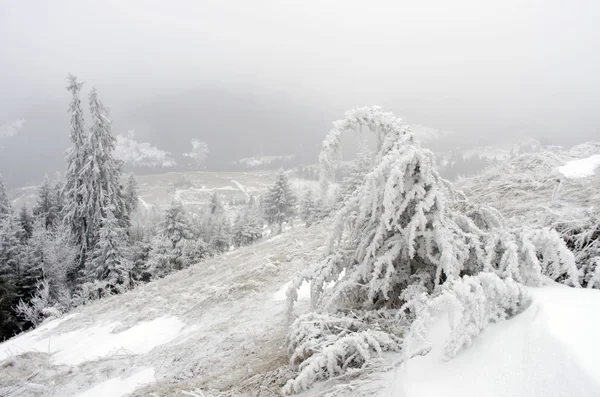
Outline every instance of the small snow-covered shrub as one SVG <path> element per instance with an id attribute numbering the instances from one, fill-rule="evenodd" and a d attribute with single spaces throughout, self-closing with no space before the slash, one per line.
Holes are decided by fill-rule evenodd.
<path id="1" fill-rule="evenodd" d="M 37 284 L 35 293 L 31 299 L 27 303 L 22 300 L 21 299 L 15 308 L 15 313 L 29 322 L 35 327 L 41 323 L 45 317 L 44 312 L 48 309 L 51 304 L 50 295 L 50 287 L 48 281 L 42 281 Z"/>
<path id="2" fill-rule="evenodd" d="M 390 319 L 372 313 L 363 318 L 329 314 L 310 313 L 297 318 L 292 325 L 289 336 L 288 351 L 290 355 L 290 364 L 297 374 L 294 378 L 288 381 L 283 390 L 285 394 L 289 394 L 303 391 L 316 382 L 343 374 L 352 369 L 364 369 L 385 351 L 394 351 L 399 350 L 401 343 L 400 338 L 394 334 L 392 330 L 386 329 L 384 324 L 389 323 Z"/>
<path id="3" fill-rule="evenodd" d="M 443 348 L 446 358 L 452 358 L 461 350 L 471 345 L 473 341 L 484 329 L 487 325 L 507 319 L 522 311 L 529 303 L 528 295 L 522 286 L 510 278 L 502 279 L 493 273 L 481 273 L 476 276 L 467 276 L 447 282 L 440 290 L 418 313 L 404 342 L 404 352 L 407 357 L 411 354 L 411 347 L 416 346 L 423 348 L 423 344 L 428 345 L 426 337 L 440 313 L 447 312 L 451 333 Z"/>

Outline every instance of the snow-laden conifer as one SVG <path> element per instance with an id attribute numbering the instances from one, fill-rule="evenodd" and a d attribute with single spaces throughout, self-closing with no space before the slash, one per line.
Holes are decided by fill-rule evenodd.
<path id="1" fill-rule="evenodd" d="M 71 92 L 72 98 L 68 110 L 70 117 L 70 133 L 71 147 L 67 153 L 67 169 L 64 190 L 64 221 L 70 228 L 75 244 L 78 248 L 78 268 L 69 275 L 72 283 L 78 276 L 77 271 L 83 267 L 87 254 L 89 241 L 87 237 L 89 192 L 82 174 L 82 170 L 86 159 L 85 144 L 87 137 L 85 130 L 83 111 L 81 107 L 80 93 L 83 83 L 79 83 L 75 76 L 69 75 L 67 81 L 67 90 Z"/>
<path id="2" fill-rule="evenodd" d="M 5 217 L 12 213 L 12 205 L 5 186 L 4 181 L 0 173 L 0 219 Z"/>
<path id="3" fill-rule="evenodd" d="M 86 155 L 81 172 L 87 191 L 87 200 L 85 204 L 85 214 L 87 227 L 86 232 L 89 243 L 93 245 L 97 241 L 99 230 L 108 212 L 112 212 L 112 216 L 124 227 L 128 227 L 129 223 L 127 219 L 127 205 L 121 181 L 121 174 L 122 162 L 114 157 L 115 139 L 111 131 L 111 122 L 108 117 L 108 111 L 100 100 L 96 89 L 92 88 L 89 94 L 89 104 L 91 120 L 90 132 L 86 141 L 84 151 Z"/>
<path id="4" fill-rule="evenodd" d="M 126 231 L 112 212 L 112 208 L 106 208 L 106 215 L 102 219 L 98 235 L 98 239 L 91 254 L 91 258 L 86 265 L 86 270 L 87 278 L 91 281 L 98 280 L 104 282 L 116 291 L 119 291 L 130 288 L 129 277 L 131 269 L 128 241 Z"/>
<path id="5" fill-rule="evenodd" d="M 57 210 L 56 199 L 49 179 L 47 175 L 45 175 L 42 185 L 39 187 L 37 199 L 32 211 L 34 216 L 41 217 L 44 221 L 45 228 L 51 228 L 59 217 Z"/>
<path id="6" fill-rule="evenodd" d="M 263 204 L 265 213 L 265 217 L 269 225 L 276 227 L 278 232 L 282 232 L 283 224 L 287 221 L 291 221 L 296 212 L 296 198 L 290 186 L 288 179 L 282 169 L 277 174 L 274 184 L 270 186 L 264 198 Z"/>
<path id="7" fill-rule="evenodd" d="M 362 183 L 345 201 L 341 209 L 337 212 L 329 242 L 329 253 L 324 260 L 306 271 L 290 288 L 297 288 L 305 278 L 311 282 L 313 304 L 317 307 L 336 306 L 363 308 L 399 307 L 404 303 L 400 295 L 412 282 L 412 276 L 418 272 L 428 275 L 431 287 L 449 279 L 486 270 L 509 276 L 529 284 L 539 284 L 545 274 L 555 279 L 564 278 L 577 285 L 576 271 L 573 257 L 557 235 L 550 230 L 510 229 L 503 226 L 501 217 L 492 210 L 472 208 L 464 202 L 461 194 L 438 175 L 432 153 L 419 147 L 408 127 L 390 113 L 383 112 L 377 107 L 356 109 L 347 113 L 345 118 L 335 123 L 320 158 L 324 163 L 324 173 L 333 166 L 331 159 L 339 158 L 339 141 L 342 131 L 350 129 L 366 129 L 375 134 L 379 143 L 371 171 L 366 174 Z M 325 290 L 325 284 L 334 281 L 334 287 Z"/>

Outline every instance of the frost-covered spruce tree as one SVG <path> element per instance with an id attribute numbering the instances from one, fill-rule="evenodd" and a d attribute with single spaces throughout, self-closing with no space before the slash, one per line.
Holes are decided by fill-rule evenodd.
<path id="1" fill-rule="evenodd" d="M 342 320 L 350 313 L 362 313 L 361 318 L 376 313 L 415 311 L 439 291 L 440 287 L 461 277 L 487 272 L 504 279 L 531 285 L 540 285 L 546 277 L 572 285 L 578 285 L 574 257 L 556 232 L 549 229 L 535 229 L 524 226 L 516 229 L 506 227 L 500 214 L 491 208 L 473 206 L 437 173 L 433 153 L 419 147 L 410 130 L 401 120 L 377 107 L 364 107 L 347 112 L 344 119 L 337 121 L 325 139 L 320 157 L 322 168 L 321 186 L 326 190 L 340 155 L 341 134 L 348 130 L 361 130 L 374 134 L 378 143 L 372 166 L 355 190 L 346 198 L 335 216 L 327 252 L 323 260 L 310 267 L 294 280 L 288 291 L 288 302 L 291 307 L 297 298 L 297 290 L 306 279 L 311 285 L 311 302 L 316 311 Z M 336 376 L 345 369 L 345 364 L 358 358 L 351 351 L 358 350 L 363 358 L 354 365 L 369 365 L 370 353 L 400 347 L 383 340 L 352 338 L 353 349 L 345 348 L 348 342 L 332 336 L 325 339 L 327 323 L 316 324 L 304 339 L 318 339 L 319 343 L 306 354 L 295 354 L 291 357 L 302 357 L 301 363 L 291 363 L 299 371 L 295 379 L 289 381 L 284 391 L 288 393 L 303 390 L 315 380 Z M 297 324 L 312 321 L 309 314 L 300 318 L 290 333 L 290 347 L 301 346 L 295 338 Z M 513 288 L 498 288 L 510 294 Z"/>
<path id="2" fill-rule="evenodd" d="M 188 258 L 191 251 L 198 252 L 195 246 L 193 251 L 188 242 L 196 239 L 182 205 L 173 201 L 171 205 L 167 210 L 161 225 L 161 231 L 152 241 L 152 248 L 149 254 L 148 271 L 155 277 L 162 277 L 174 271 L 182 269 L 190 264 Z"/>
<path id="3" fill-rule="evenodd" d="M 314 194 L 312 189 L 306 189 L 304 195 L 300 204 L 300 216 L 301 220 L 305 222 L 306 227 L 310 227 L 315 220 L 318 214 L 317 204 L 314 198 Z"/>
<path id="4" fill-rule="evenodd" d="M 69 75 L 67 89 L 73 95 L 68 110 L 70 117 L 70 133 L 71 147 L 67 153 L 67 169 L 64 190 L 64 221 L 69 227 L 74 240 L 74 244 L 78 248 L 77 267 L 69 276 L 70 281 L 73 285 L 79 276 L 78 272 L 83 269 L 88 249 L 88 240 L 87 235 L 89 210 L 88 205 L 90 199 L 87 185 L 82 172 L 86 158 L 86 147 L 85 143 L 87 139 L 84 122 L 83 111 L 81 107 L 80 93 L 83 83 L 79 83 L 75 76 Z"/>
<path id="5" fill-rule="evenodd" d="M 128 212 L 131 213 L 137 209 L 138 205 L 139 198 L 138 193 L 138 188 L 137 181 L 132 172 L 128 178 L 127 184 L 125 190 L 125 196 Z"/>
<path id="6" fill-rule="evenodd" d="M 363 128 L 374 133 L 379 143 L 371 170 L 336 215 L 329 243 L 329 255 L 302 277 L 311 280 L 312 297 L 314 306 L 328 305 L 364 308 L 399 307 L 406 301 L 405 290 L 419 276 L 430 293 L 433 287 L 447 279 L 486 270 L 529 284 L 539 284 L 544 274 L 556 279 L 565 278 L 576 285 L 577 275 L 573 257 L 556 233 L 546 229 L 530 229 L 526 227 L 514 230 L 504 227 L 501 216 L 491 209 L 471 208 L 461 199 L 462 195 L 451 187 L 436 171 L 434 156 L 430 151 L 420 148 L 408 127 L 399 119 L 377 107 L 349 111 L 345 118 L 334 123 L 334 127 L 327 137 L 320 157 L 324 163 L 324 173 L 329 172 L 332 158 L 339 158 L 340 138 L 343 131 Z M 336 284 L 326 291 L 324 285 L 332 281 Z M 292 302 L 295 298 L 293 287 L 289 296 Z M 345 268 L 344 276 L 338 279 Z"/>
<path id="7" fill-rule="evenodd" d="M 282 232 L 283 225 L 286 221 L 290 221 L 296 213 L 296 198 L 292 191 L 287 177 L 281 168 L 277 174 L 274 184 L 270 186 L 265 196 L 263 203 L 266 221 L 267 221 L 269 225 L 277 227 L 277 232 Z"/>
<path id="8" fill-rule="evenodd" d="M 11 202 L 8 196 L 3 179 L 1 173 L 0 175 L 0 219 L 1 219 L 7 216 L 12 213 L 12 207 Z"/>
<path id="9" fill-rule="evenodd" d="M 263 222 L 260 216 L 254 197 L 251 197 L 250 201 L 245 207 L 242 213 L 238 217 L 234 225 L 233 244 L 238 247 L 251 244 L 262 237 Z"/>
<path id="10" fill-rule="evenodd" d="M 34 216 L 37 217 L 42 218 L 44 222 L 44 226 L 48 229 L 52 227 L 58 218 L 56 200 L 56 198 L 49 180 L 48 175 L 45 175 L 42 185 L 39 187 L 37 199 L 32 211 Z"/>
<path id="11" fill-rule="evenodd" d="M 121 182 L 121 173 L 122 163 L 114 157 L 114 152 L 116 140 L 111 131 L 111 122 L 108 117 L 108 112 L 98 97 L 97 90 L 93 87 L 89 94 L 89 105 L 92 122 L 88 138 L 85 142 L 84 151 L 86 155 L 80 174 L 84 181 L 88 199 L 85 204 L 86 230 L 87 240 L 92 249 L 98 238 L 99 229 L 110 211 L 114 217 L 125 228 L 129 226 L 127 204 Z"/>
<path id="12" fill-rule="evenodd" d="M 131 263 L 129 259 L 129 248 L 126 230 L 112 212 L 112 208 L 106 208 L 106 214 L 102 219 L 99 231 L 98 239 L 92 250 L 90 259 L 86 264 L 86 274 L 89 281 L 99 280 L 106 283 L 113 292 L 119 292 L 132 287 L 130 281 Z"/>

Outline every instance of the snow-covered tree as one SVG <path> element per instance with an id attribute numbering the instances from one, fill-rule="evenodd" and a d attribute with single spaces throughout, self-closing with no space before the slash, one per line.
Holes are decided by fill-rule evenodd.
<path id="1" fill-rule="evenodd" d="M 281 232 L 283 228 L 283 224 L 287 221 L 291 221 L 296 212 L 296 199 L 289 184 L 288 179 L 282 169 L 277 174 L 275 183 L 269 187 L 268 191 L 265 196 L 263 204 L 264 205 L 265 217 L 269 225 L 276 226 L 278 232 Z"/>
<path id="2" fill-rule="evenodd" d="M 111 208 L 107 208 L 105 217 L 102 220 L 99 232 L 98 240 L 91 253 L 91 258 L 86 264 L 86 272 L 89 280 L 99 280 L 105 282 L 112 287 L 114 291 L 119 291 L 130 288 L 130 279 L 131 263 L 129 259 L 129 249 L 126 231 L 118 220 L 114 215 Z"/>
<path id="3" fill-rule="evenodd" d="M 43 218 L 46 229 L 52 227 L 58 218 L 57 205 L 56 201 L 57 201 L 56 193 L 54 192 L 47 175 L 45 175 L 42 185 L 38 188 L 38 194 L 36 203 L 33 208 L 33 214 L 34 216 Z"/>
<path id="4" fill-rule="evenodd" d="M 300 214 L 301 220 L 305 222 L 306 227 L 310 227 L 313 223 L 317 217 L 319 212 L 317 204 L 314 198 L 314 194 L 312 189 L 307 189 L 304 194 L 304 195 L 300 204 Z"/>
<path id="5" fill-rule="evenodd" d="M 152 248 L 149 254 L 148 265 L 148 270 L 153 278 L 161 278 L 171 273 L 176 270 L 175 263 L 180 260 L 181 254 L 177 255 L 170 239 L 163 235 L 157 235 L 152 240 L 151 244 Z"/>
<path id="6" fill-rule="evenodd" d="M 243 246 L 251 244 L 261 238 L 262 238 L 263 226 L 263 221 L 258 206 L 253 196 L 237 218 L 233 228 L 234 230 L 232 243 L 237 247 Z"/>
<path id="7" fill-rule="evenodd" d="M 92 122 L 88 138 L 85 142 L 84 151 L 86 155 L 80 174 L 84 181 L 88 199 L 85 205 L 86 228 L 87 240 L 91 245 L 91 250 L 99 237 L 98 232 L 109 211 L 113 213 L 114 218 L 124 227 L 129 227 L 129 222 L 127 216 L 127 204 L 124 194 L 124 190 L 121 184 L 121 174 L 122 162 L 114 157 L 115 139 L 111 131 L 111 122 L 108 117 L 108 112 L 98 97 L 97 90 L 93 87 L 89 95 L 89 105 Z"/>
<path id="8" fill-rule="evenodd" d="M 137 209 L 139 200 L 137 180 L 136 179 L 132 172 L 128 178 L 127 184 L 125 190 L 125 197 L 127 208 L 129 213 L 131 213 Z"/>
<path id="9" fill-rule="evenodd" d="M 77 267 L 78 252 L 78 247 L 74 246 L 70 228 L 66 225 L 58 223 L 55 228 L 48 232 L 48 236 L 41 236 L 40 239 L 44 239 L 42 259 L 44 279 L 49 282 L 51 294 L 56 299 L 63 291 L 70 289 L 68 275 L 73 273 L 73 269 Z M 36 240 L 36 232 L 31 240 Z"/>
<path id="10" fill-rule="evenodd" d="M 90 199 L 88 189 L 82 171 L 87 157 L 85 143 L 87 139 L 84 122 L 83 113 L 81 106 L 80 93 L 83 83 L 78 82 L 75 76 L 69 75 L 68 80 L 67 90 L 71 92 L 72 98 L 68 110 L 70 117 L 70 132 L 71 146 L 67 154 L 67 169 L 64 190 L 64 221 L 70 228 L 75 244 L 78 249 L 78 267 L 70 276 L 72 283 L 78 276 L 78 270 L 82 269 L 87 255 L 89 241 L 87 235 L 89 211 L 88 204 Z"/>
<path id="11" fill-rule="evenodd" d="M 412 283 L 414 274 L 427 274 L 432 287 L 448 279 L 484 271 L 490 271 L 530 284 L 539 284 L 544 274 L 556 279 L 565 278 L 574 284 L 578 283 L 574 259 L 557 234 L 549 230 L 522 228 L 514 230 L 505 227 L 501 215 L 490 209 L 472 207 L 436 172 L 433 153 L 419 147 L 408 127 L 390 113 L 384 113 L 377 107 L 356 109 L 347 113 L 345 119 L 338 121 L 326 139 L 330 153 L 321 153 L 321 159 L 340 157 L 332 147 L 339 146 L 339 137 L 344 130 L 365 128 L 376 134 L 379 144 L 373 167 L 336 215 L 329 245 L 329 256 L 299 279 L 308 278 L 312 283 L 313 305 L 330 304 L 362 308 L 399 307 L 404 303 L 403 291 Z M 333 281 L 335 285 L 325 291 L 325 284 Z M 289 298 L 294 299 L 293 291 Z"/>
<path id="12" fill-rule="evenodd" d="M 194 235 L 188 218 L 181 204 L 173 202 L 166 212 L 161 227 L 160 233 L 152 240 L 148 263 L 148 271 L 154 277 L 163 277 L 170 273 L 184 268 L 204 257 L 204 253 L 199 253 L 205 250 L 204 242 L 199 237 Z"/>
<path id="13" fill-rule="evenodd" d="M 228 251 L 231 245 L 232 238 L 230 221 L 220 200 L 219 196 L 215 193 L 213 193 L 209 205 L 209 209 L 205 216 L 203 231 L 204 239 L 209 245 L 211 250 L 220 253 Z"/>
<path id="14" fill-rule="evenodd" d="M 419 147 L 410 130 L 402 121 L 376 107 L 364 107 L 347 112 L 344 119 L 337 121 L 325 140 L 320 157 L 322 165 L 322 188 L 327 190 L 331 173 L 340 157 L 340 137 L 345 130 L 366 130 L 375 135 L 378 144 L 372 167 L 357 187 L 345 200 L 335 216 L 327 252 L 323 260 L 305 270 L 293 282 L 288 291 L 288 302 L 291 306 L 297 298 L 297 290 L 305 280 L 311 283 L 311 302 L 316 311 L 337 314 L 361 311 L 368 313 L 376 312 L 415 311 L 447 284 L 452 287 L 461 276 L 491 273 L 490 277 L 530 285 L 540 285 L 548 278 L 578 287 L 578 273 L 573 256 L 555 230 L 526 227 L 510 228 L 497 211 L 485 206 L 474 206 L 437 173 L 433 153 Z M 336 352 L 348 351 L 348 344 L 338 337 L 332 337 L 318 347 L 322 353 L 309 360 L 318 364 L 311 366 L 306 358 L 300 365 L 312 368 L 308 373 L 302 369 L 285 391 L 297 391 L 316 379 L 333 376 L 341 371 L 340 355 L 325 349 L 331 349 Z M 507 283 L 490 283 L 490 290 L 484 294 L 498 303 L 513 298 L 515 289 Z M 471 320 L 478 321 L 480 313 L 465 296 L 464 307 L 475 312 L 465 314 L 465 333 L 469 332 Z M 488 279 L 481 278 L 467 284 L 473 288 L 486 288 Z M 519 304 L 499 304 L 499 308 L 510 314 Z M 357 349 L 376 349 L 376 345 L 367 345 L 353 342 Z M 489 317 L 500 318 L 497 310 L 492 306 Z"/>
<path id="15" fill-rule="evenodd" d="M 12 207 L 11 202 L 9 197 L 1 174 L 0 175 L 0 219 L 4 217 L 9 215 L 12 211 Z"/>
<path id="16" fill-rule="evenodd" d="M 172 247 L 175 248 L 179 242 L 185 239 L 190 239 L 194 238 L 187 215 L 182 205 L 173 201 L 170 207 L 166 210 L 162 226 L 162 234 L 171 241 Z"/>

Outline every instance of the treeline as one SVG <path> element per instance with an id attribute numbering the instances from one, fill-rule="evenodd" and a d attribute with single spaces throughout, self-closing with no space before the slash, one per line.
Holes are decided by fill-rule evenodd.
<path id="1" fill-rule="evenodd" d="M 284 172 L 279 172 L 273 185 L 262 195 L 250 198 L 242 206 L 236 206 L 237 215 L 233 218 L 215 193 L 207 208 L 196 214 L 189 214 L 181 204 L 173 202 L 163 215 L 138 207 L 137 183 L 132 174 L 125 182 L 122 171 L 123 163 L 114 157 L 115 139 L 112 133 L 108 110 L 101 102 L 95 89 L 91 90 L 88 97 L 91 121 L 86 127 L 80 97 L 82 86 L 75 77 L 69 75 L 67 88 L 72 96 L 69 107 L 71 147 L 66 157 L 67 171 L 64 177 L 52 182 L 46 177 L 39 188 L 37 200 L 31 211 L 25 207 L 15 212 L 0 177 L 0 340 L 37 325 L 46 317 L 55 316 L 93 300 L 127 291 L 139 284 L 162 277 L 232 248 L 254 243 L 270 231 L 278 233 L 298 215 L 298 204 Z M 316 209 L 315 203 L 307 204 L 305 196 L 301 212 L 312 220 Z"/>

